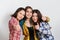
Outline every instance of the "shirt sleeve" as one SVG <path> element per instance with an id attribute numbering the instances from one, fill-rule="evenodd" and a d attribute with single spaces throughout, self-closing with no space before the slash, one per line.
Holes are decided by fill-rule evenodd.
<path id="1" fill-rule="evenodd" d="M 18 25 L 18 23 L 16 19 L 12 18 L 11 19 L 9 22 L 12 26 L 17 25 Z"/>

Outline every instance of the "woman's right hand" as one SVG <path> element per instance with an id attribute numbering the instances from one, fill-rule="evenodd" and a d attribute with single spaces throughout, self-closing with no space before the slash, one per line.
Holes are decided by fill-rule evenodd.
<path id="1" fill-rule="evenodd" d="M 39 24 L 35 25 L 35 29 L 38 30 L 39 30 L 39 25 L 37 25 Z"/>
<path id="2" fill-rule="evenodd" d="M 21 28 L 20 25 L 14 25 L 14 29 L 18 31 L 20 31 Z"/>

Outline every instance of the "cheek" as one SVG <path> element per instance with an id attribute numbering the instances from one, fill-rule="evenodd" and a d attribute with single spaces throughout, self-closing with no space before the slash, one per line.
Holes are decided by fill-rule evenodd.
<path id="1" fill-rule="evenodd" d="M 37 23 L 37 18 L 35 20 Z"/>
<path id="2" fill-rule="evenodd" d="M 37 16 L 36 19 L 37 20 L 38 20 Z"/>
<path id="3" fill-rule="evenodd" d="M 35 21 L 35 17 L 32 17 L 32 20 Z"/>
<path id="4" fill-rule="evenodd" d="M 26 17 L 28 14 L 29 13 L 26 13 Z"/>
<path id="5" fill-rule="evenodd" d="M 24 16 L 20 14 L 19 16 L 20 18 L 24 18 Z"/>
<path id="6" fill-rule="evenodd" d="M 32 16 L 32 12 L 30 15 Z"/>
<path id="7" fill-rule="evenodd" d="M 39 18 L 35 17 L 34 20 L 37 21 L 38 19 Z"/>
<path id="8" fill-rule="evenodd" d="M 21 17 L 21 14 L 19 14 L 18 17 Z"/>
<path id="9" fill-rule="evenodd" d="M 24 16 L 21 17 L 24 18 Z"/>
<path id="10" fill-rule="evenodd" d="M 20 19 L 20 17 L 18 13 L 17 18 L 19 21 Z"/>
<path id="11" fill-rule="evenodd" d="M 23 16 L 20 14 L 19 13 L 18 18 L 21 18 Z"/>

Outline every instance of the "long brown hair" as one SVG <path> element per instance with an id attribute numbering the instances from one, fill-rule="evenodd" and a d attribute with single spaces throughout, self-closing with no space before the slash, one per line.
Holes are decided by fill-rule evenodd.
<path id="1" fill-rule="evenodd" d="M 34 9 L 33 11 L 33 15 L 35 13 L 37 13 L 37 16 L 38 18 L 37 22 L 40 26 L 40 22 L 42 21 L 42 16 L 41 12 L 37 9 Z M 33 24 L 33 19 L 32 22 Z"/>
<path id="2" fill-rule="evenodd" d="M 33 14 L 33 8 L 30 6 L 26 6 L 25 9 L 25 15 L 27 10 L 27 9 L 31 9 Z M 32 24 L 32 18 L 31 20 L 32 16 L 30 19 L 30 24 Z M 26 20 L 27 19 L 26 16 L 26 14 L 24 19 Z"/>
<path id="3" fill-rule="evenodd" d="M 11 16 L 16 18 L 19 11 L 24 10 L 24 11 L 26 10 L 22 7 L 21 7 L 17 9 L 14 14 L 11 15 Z"/>

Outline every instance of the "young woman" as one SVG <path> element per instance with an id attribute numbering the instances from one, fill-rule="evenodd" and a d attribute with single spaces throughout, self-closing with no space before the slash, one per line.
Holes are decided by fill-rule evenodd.
<path id="1" fill-rule="evenodd" d="M 32 22 L 31 23 L 32 11 L 33 9 L 29 6 L 28 5 L 25 9 L 26 14 L 26 18 L 24 23 L 23 26 L 23 33 L 25 37 L 24 36 L 24 40 L 37 40 L 34 29 L 33 25 L 31 24 Z"/>
<path id="2" fill-rule="evenodd" d="M 9 36 L 9 40 L 20 40 L 20 36 L 22 32 L 21 28 L 19 24 L 19 21 L 23 19 L 25 15 L 25 9 L 21 7 L 22 8 L 18 8 L 15 13 L 14 13 L 9 21 L 9 29 L 10 33 Z"/>
<path id="3" fill-rule="evenodd" d="M 45 18 L 44 17 L 42 17 L 42 15 L 39 10 L 36 9 L 34 10 L 33 9 L 32 20 L 35 27 L 35 30 L 36 30 L 36 35 L 37 35 L 37 37 L 39 40 L 54 40 L 54 37 L 52 36 L 52 33 L 51 33 L 50 28 L 51 28 L 48 22 L 49 21 L 49 18 L 47 17 Z M 44 19 L 43 18 L 44 18 Z M 47 19 L 46 18 L 47 18 Z M 42 19 L 43 19 L 43 20 Z M 46 20 L 46 21 L 45 21 Z"/>

